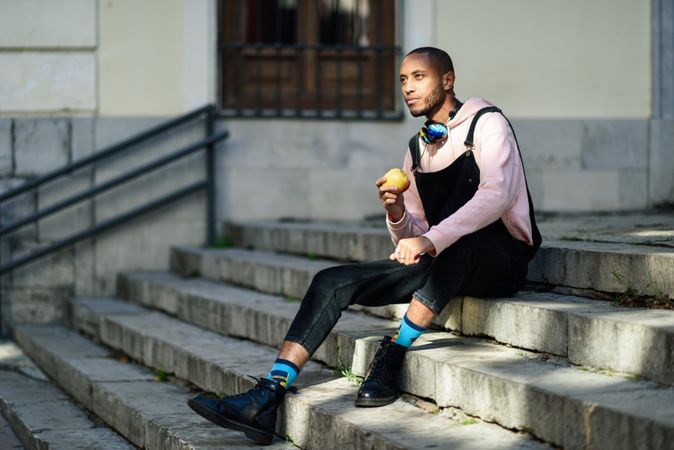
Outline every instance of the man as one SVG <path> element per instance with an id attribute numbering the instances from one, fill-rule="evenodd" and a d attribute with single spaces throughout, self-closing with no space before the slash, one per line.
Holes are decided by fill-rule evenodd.
<path id="1" fill-rule="evenodd" d="M 256 442 L 271 443 L 275 429 L 277 409 L 291 383 L 337 322 L 343 310 L 353 304 L 372 306 L 409 302 L 409 307 L 394 338 L 384 337 L 355 400 L 355 405 L 361 407 L 383 406 L 397 399 L 398 377 L 406 351 L 456 294 L 482 296 L 512 295 L 526 280 L 527 265 L 540 243 L 517 143 L 508 121 L 498 112 L 478 112 L 491 104 L 479 99 L 469 99 L 463 104 L 455 97 L 453 64 L 447 52 L 426 46 L 412 51 L 403 59 L 400 69 L 402 93 L 412 116 L 428 118 L 419 134 L 414 136 L 405 157 L 403 169 L 411 180 L 407 190 L 386 185 L 385 177 L 376 181 L 381 201 L 387 212 L 387 225 L 396 248 L 389 260 L 338 266 L 321 271 L 313 279 L 270 372 L 250 391 L 216 401 L 200 395 L 188 402 L 190 407 L 205 418 L 224 427 L 240 430 Z"/>

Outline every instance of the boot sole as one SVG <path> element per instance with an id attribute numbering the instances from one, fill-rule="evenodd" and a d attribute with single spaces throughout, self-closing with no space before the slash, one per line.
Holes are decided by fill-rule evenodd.
<path id="1" fill-rule="evenodd" d="M 393 398 L 379 399 L 357 398 L 354 403 L 356 407 L 378 407 L 385 406 L 394 402 L 397 400 L 397 397 L 391 397 Z"/>
<path id="2" fill-rule="evenodd" d="M 268 445 L 272 443 L 274 437 L 273 433 L 269 433 L 242 423 L 231 420 L 216 413 L 193 399 L 189 399 L 187 403 L 190 408 L 200 416 L 221 427 L 243 432 L 245 436 L 256 442 Z"/>

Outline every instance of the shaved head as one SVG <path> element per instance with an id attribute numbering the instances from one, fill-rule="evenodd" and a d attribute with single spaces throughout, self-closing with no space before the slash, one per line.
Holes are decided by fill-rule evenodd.
<path id="1" fill-rule="evenodd" d="M 433 47 L 420 47 L 409 52 L 406 57 L 413 54 L 426 54 L 428 57 L 431 64 L 441 75 L 449 72 L 453 72 L 454 70 L 452 61 L 449 55 L 443 50 Z"/>

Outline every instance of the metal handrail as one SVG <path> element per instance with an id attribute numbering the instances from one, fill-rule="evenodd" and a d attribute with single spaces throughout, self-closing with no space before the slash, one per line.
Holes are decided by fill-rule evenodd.
<path id="1" fill-rule="evenodd" d="M 110 219 L 86 230 L 57 241 L 45 248 L 33 252 L 18 259 L 7 265 L 0 267 L 0 275 L 2 275 L 51 253 L 60 250 L 77 242 L 96 235 L 123 223 L 133 219 L 146 212 L 156 209 L 169 203 L 179 198 L 194 193 L 207 187 L 208 182 L 202 180 L 153 201 L 140 207 L 134 209 L 112 219 Z"/>
<path id="2" fill-rule="evenodd" d="M 215 144 L 228 137 L 228 132 L 224 131 L 214 134 L 215 122 L 218 116 L 214 105 L 207 105 L 163 123 L 109 147 L 93 155 L 51 172 L 12 190 L 0 196 L 0 204 L 13 197 L 17 196 L 88 165 L 93 164 L 201 116 L 206 114 L 206 138 L 178 150 L 170 154 L 143 165 L 104 183 L 79 193 L 0 229 L 0 237 L 28 224 L 55 213 L 86 199 L 117 186 L 139 176 L 150 172 L 202 149 L 206 148 L 206 179 L 192 184 L 111 219 L 52 243 L 44 248 L 32 252 L 8 264 L 0 266 L 0 276 L 15 269 L 84 239 L 94 236 L 120 224 L 131 220 L 146 212 L 157 208 L 202 189 L 207 190 L 207 243 L 212 244 L 215 240 Z"/>
<path id="3" fill-rule="evenodd" d="M 102 150 L 90 156 L 77 161 L 35 179 L 5 193 L 0 196 L 0 203 L 23 193 L 31 190 L 49 181 L 68 174 L 83 167 L 107 158 L 113 155 L 158 135 L 175 127 L 190 121 L 206 113 L 211 116 L 215 111 L 215 106 L 210 104 L 165 122 Z"/>
<path id="4" fill-rule="evenodd" d="M 125 182 L 182 158 L 202 149 L 204 147 L 228 137 L 228 132 L 225 131 L 186 147 L 164 157 L 158 159 L 97 186 L 68 198 L 49 207 L 8 225 L 5 227 L 0 227 L 0 236 L 7 234 L 21 227 L 53 214 L 86 199 L 115 187 Z"/>

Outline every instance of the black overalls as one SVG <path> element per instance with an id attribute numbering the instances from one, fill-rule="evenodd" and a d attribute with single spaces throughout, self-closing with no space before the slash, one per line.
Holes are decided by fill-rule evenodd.
<path id="1" fill-rule="evenodd" d="M 463 237 L 434 257 L 423 255 L 417 264 L 405 266 L 396 261 L 389 260 L 341 265 L 323 270 L 315 276 L 303 300 L 299 310 L 286 336 L 286 340 L 300 343 L 310 354 L 314 353 L 335 325 L 341 314 L 349 305 L 380 306 L 398 303 L 409 303 L 412 296 L 436 313 L 440 313 L 450 300 L 458 294 L 486 297 L 513 295 L 526 280 L 527 265 L 542 241 L 533 216 L 533 206 L 529 195 L 530 214 L 534 247 L 512 237 L 500 219 L 477 231 Z M 447 167 L 437 172 L 423 173 L 415 170 L 415 179 L 429 226 L 435 225 L 455 212 L 474 196 L 480 181 L 480 173 L 472 151 L 473 133 L 478 118 L 485 112 L 501 112 L 496 107 L 490 107 L 479 111 L 473 119 L 466 141 L 467 151 Z M 418 142 L 415 136 L 410 146 L 414 168 L 418 165 L 419 157 Z"/>

